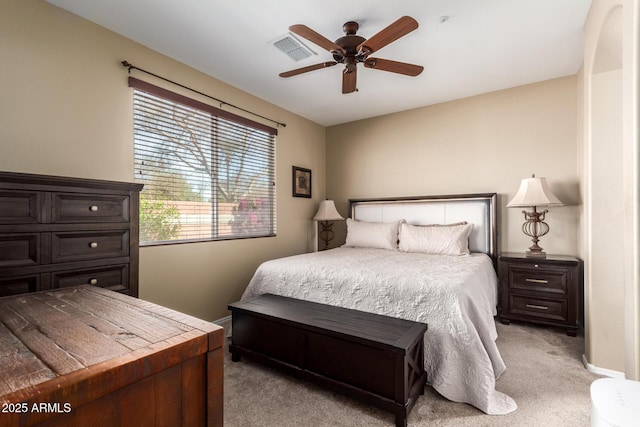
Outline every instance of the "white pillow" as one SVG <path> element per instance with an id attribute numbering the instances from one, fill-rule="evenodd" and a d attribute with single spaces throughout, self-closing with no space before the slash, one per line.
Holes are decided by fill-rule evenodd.
<path id="1" fill-rule="evenodd" d="M 435 225 L 420 226 L 410 225 L 405 223 L 400 226 L 399 237 L 399 250 L 403 252 L 410 252 L 445 255 L 469 255 L 468 239 L 474 225 L 465 223 L 446 225 Z"/>
<path id="2" fill-rule="evenodd" d="M 347 233 L 345 247 L 352 247 L 375 248 L 397 250 L 398 234 L 398 230 L 401 223 L 404 223 L 404 219 L 389 223 L 377 222 L 371 222 L 359 221 L 348 218 L 346 222 L 347 226 Z"/>

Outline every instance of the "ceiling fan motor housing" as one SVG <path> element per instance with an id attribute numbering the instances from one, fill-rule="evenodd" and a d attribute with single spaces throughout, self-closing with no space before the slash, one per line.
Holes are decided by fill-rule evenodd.
<path id="1" fill-rule="evenodd" d="M 334 58 L 337 62 L 344 63 L 349 62 L 345 59 L 348 57 L 355 57 L 358 53 L 357 47 L 364 42 L 366 38 L 356 35 L 356 33 L 359 27 L 358 22 L 350 21 L 343 25 L 343 30 L 346 34 L 346 35 L 335 40 L 335 44 L 336 44 L 344 49 L 345 53 L 344 55 L 340 52 L 332 52 Z M 358 61 L 359 62 L 365 58 Z"/>

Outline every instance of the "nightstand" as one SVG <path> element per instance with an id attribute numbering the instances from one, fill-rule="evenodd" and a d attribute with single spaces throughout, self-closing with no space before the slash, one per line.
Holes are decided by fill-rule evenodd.
<path id="1" fill-rule="evenodd" d="M 518 321 L 529 322 L 565 328 L 567 335 L 576 336 L 577 332 L 577 319 L 582 310 L 578 311 L 578 302 L 581 298 L 582 292 L 582 262 L 577 258 L 570 256 L 549 255 L 545 258 L 526 257 L 525 253 L 502 253 L 498 260 L 498 271 L 500 287 L 500 309 L 499 320 L 504 324 L 508 324 L 512 321 Z"/>

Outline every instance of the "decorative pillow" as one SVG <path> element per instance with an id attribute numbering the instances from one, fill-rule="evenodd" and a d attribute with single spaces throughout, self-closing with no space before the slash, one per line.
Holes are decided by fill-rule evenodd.
<path id="1" fill-rule="evenodd" d="M 404 219 L 389 223 L 377 222 L 371 222 L 359 221 L 348 218 L 346 222 L 347 226 L 347 233 L 345 247 L 352 247 L 375 248 L 397 250 L 398 234 L 398 230 L 401 223 L 404 223 Z"/>
<path id="2" fill-rule="evenodd" d="M 465 222 L 446 225 L 437 224 L 422 226 L 410 225 L 405 223 L 400 226 L 399 235 L 399 250 L 403 252 L 410 252 L 445 255 L 469 255 L 468 239 L 474 225 Z"/>

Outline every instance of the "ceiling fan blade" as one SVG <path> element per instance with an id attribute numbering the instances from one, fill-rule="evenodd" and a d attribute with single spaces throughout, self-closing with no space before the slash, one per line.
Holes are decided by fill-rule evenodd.
<path id="1" fill-rule="evenodd" d="M 408 16 L 403 16 L 382 30 L 360 44 L 357 48 L 358 51 L 368 55 L 382 48 L 403 36 L 418 28 L 418 22 L 414 19 Z"/>
<path id="2" fill-rule="evenodd" d="M 400 74 L 411 76 L 417 76 L 423 71 L 424 67 L 422 66 L 396 61 L 377 58 L 369 58 L 364 61 L 364 66 L 368 68 L 376 69 Z"/>
<path id="3" fill-rule="evenodd" d="M 335 51 L 340 53 L 344 55 L 346 53 L 344 49 L 335 43 L 308 27 L 304 25 L 300 24 L 296 24 L 289 27 L 290 31 L 298 35 L 331 52 Z"/>
<path id="4" fill-rule="evenodd" d="M 285 72 L 280 73 L 279 76 L 285 78 L 290 77 L 311 71 L 319 69 L 325 68 L 336 65 L 338 63 L 334 61 L 325 62 L 296 69 Z"/>
<path id="5" fill-rule="evenodd" d="M 355 68 L 351 71 L 348 71 L 345 67 L 345 71 L 343 72 L 342 91 L 343 94 L 346 94 L 354 92 L 358 89 L 356 87 L 357 79 L 357 68 Z"/>

